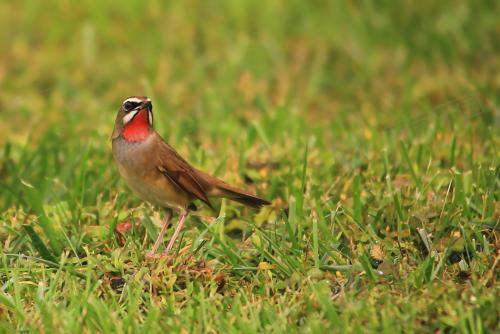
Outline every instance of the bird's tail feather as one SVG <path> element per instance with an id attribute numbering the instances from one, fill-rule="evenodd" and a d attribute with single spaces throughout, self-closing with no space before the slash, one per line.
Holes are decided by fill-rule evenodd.
<path id="1" fill-rule="evenodd" d="M 269 205 L 270 203 L 269 201 L 265 200 L 241 190 L 225 184 L 217 186 L 222 193 L 223 197 L 226 197 L 232 200 L 254 208 L 259 208 L 265 205 Z"/>
<path id="2" fill-rule="evenodd" d="M 201 171 L 197 171 L 199 175 L 204 182 L 210 195 L 220 197 L 225 197 L 229 199 L 243 204 L 255 208 L 259 208 L 265 205 L 269 205 L 271 203 L 268 201 L 260 198 L 245 191 L 227 184 L 221 180 L 215 177 Z"/>

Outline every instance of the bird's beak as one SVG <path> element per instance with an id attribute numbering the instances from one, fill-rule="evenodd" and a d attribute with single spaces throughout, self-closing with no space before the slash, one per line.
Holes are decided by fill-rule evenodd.
<path id="1" fill-rule="evenodd" d="M 152 105 L 151 101 L 145 101 L 144 103 L 143 101 L 142 108 L 140 109 L 144 108 L 148 110 L 148 111 L 152 111 Z"/>

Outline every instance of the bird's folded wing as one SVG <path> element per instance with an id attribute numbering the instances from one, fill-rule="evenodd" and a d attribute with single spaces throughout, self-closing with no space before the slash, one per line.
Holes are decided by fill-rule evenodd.
<path id="1" fill-rule="evenodd" d="M 201 200 L 211 208 L 213 208 L 202 185 L 198 179 L 196 172 L 193 167 L 190 166 L 188 162 L 183 159 L 175 150 L 162 140 L 159 142 L 158 153 L 158 162 L 157 167 L 159 171 L 178 187 L 195 198 Z"/>

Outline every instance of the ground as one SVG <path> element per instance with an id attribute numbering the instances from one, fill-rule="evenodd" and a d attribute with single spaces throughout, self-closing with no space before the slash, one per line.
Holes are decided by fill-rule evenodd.
<path id="1" fill-rule="evenodd" d="M 450 332 L 481 333 L 498 331 L 499 182 L 498 159 L 499 82 L 498 1 L 420 1 L 416 2 L 330 1 L 179 1 L 65 2 L 52 0 L 0 2 L 0 331 L 55 332 L 340 332 Z M 137 199 L 124 185 L 112 160 L 109 140 L 118 106 L 129 95 L 148 95 L 153 101 L 157 130 L 192 164 L 272 201 L 271 206 L 256 211 L 228 201 L 214 201 L 215 212 L 198 203 L 198 212 L 189 218 L 172 258 L 161 261 L 144 258 L 157 233 L 162 213 Z"/>

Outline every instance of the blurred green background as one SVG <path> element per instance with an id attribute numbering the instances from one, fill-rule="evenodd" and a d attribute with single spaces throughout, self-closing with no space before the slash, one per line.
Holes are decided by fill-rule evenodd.
<path id="1" fill-rule="evenodd" d="M 3 330 L 63 328 L 67 330 L 127 331 L 165 328 L 194 331 L 336 331 L 443 331 L 481 332 L 494 329 L 498 310 L 496 274 L 498 208 L 498 114 L 499 98 L 499 1 L 67 1 L 0 1 L 0 210 L 3 271 L 0 318 Z M 111 159 L 109 139 L 117 109 L 126 96 L 147 94 L 153 101 L 157 130 L 191 163 L 274 201 L 272 207 L 257 213 L 224 202 L 215 231 L 194 218 L 182 242 L 197 249 L 196 261 L 208 261 L 215 274 L 225 275 L 226 289 L 216 295 L 213 280 L 203 281 L 191 272 L 182 277 L 175 268 L 160 279 L 155 264 L 145 265 L 142 255 L 160 217 L 133 196 L 120 180 Z M 125 218 L 142 222 L 137 231 L 123 239 L 112 231 Z M 391 278 L 377 278 L 375 261 L 381 244 Z M 126 282 L 122 295 L 107 283 L 115 276 Z M 72 269 L 86 276 L 86 281 L 72 274 Z M 480 249 L 472 262 L 469 251 Z M 75 316 L 85 311 L 88 316 L 82 320 Z M 25 254 L 33 258 L 20 258 L 11 254 Z M 453 253 L 457 261 L 446 261 Z"/>
<path id="2" fill-rule="evenodd" d="M 28 132 L 37 132 L 56 124 L 61 135 L 109 132 L 115 111 L 124 97 L 136 94 L 147 94 L 154 98 L 156 110 L 168 117 L 159 117 L 161 129 L 176 133 L 189 125 L 200 127 L 196 135 L 231 134 L 230 123 L 242 118 L 259 118 L 263 112 L 258 106 L 259 101 L 271 107 L 288 106 L 301 116 L 329 121 L 345 110 L 356 114 L 356 121 L 367 122 L 372 115 L 402 113 L 418 108 L 416 103 L 440 104 L 452 98 L 469 101 L 471 94 L 492 97 L 494 87 L 498 87 L 498 4 L 494 1 L 420 1 L 416 2 L 328 1 L 272 1 L 265 5 L 251 1 L 218 2 L 206 1 L 109 1 L 105 2 L 83 1 L 76 3 L 69 1 L 2 1 L 0 10 L 1 28 L 1 141 L 24 139 Z"/>

